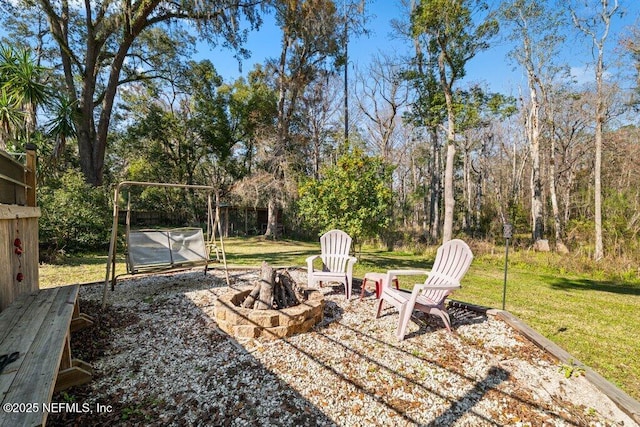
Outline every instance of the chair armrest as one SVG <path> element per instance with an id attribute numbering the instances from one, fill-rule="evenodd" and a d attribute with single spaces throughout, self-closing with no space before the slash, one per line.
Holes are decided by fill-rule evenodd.
<path id="1" fill-rule="evenodd" d="M 307 268 L 308 268 L 308 272 L 313 272 L 313 261 L 317 259 L 322 257 L 319 255 L 314 255 L 306 258 Z"/>
<path id="2" fill-rule="evenodd" d="M 348 256 L 347 267 L 347 272 L 351 275 L 353 268 L 354 264 L 357 262 L 357 258 L 352 256 Z"/>
<path id="3" fill-rule="evenodd" d="M 358 259 L 354 257 L 349 255 L 331 254 L 326 254 L 325 257 L 330 258 L 340 258 L 347 259 L 356 260 Z"/>
<path id="4" fill-rule="evenodd" d="M 383 282 L 382 287 L 383 290 L 389 286 L 390 286 L 392 278 L 395 276 L 399 276 L 403 275 L 412 276 L 423 275 L 428 276 L 429 272 L 428 270 L 387 270 L 386 277 Z"/>
<path id="5" fill-rule="evenodd" d="M 357 258 L 349 255 L 329 254 L 325 255 L 321 255 L 320 257 L 324 259 L 324 258 L 329 259 L 346 259 L 348 263 L 355 264 L 353 263 L 357 262 Z"/>
<path id="6" fill-rule="evenodd" d="M 431 272 L 428 270 L 389 270 L 388 269 L 387 274 L 394 275 L 427 275 Z"/>

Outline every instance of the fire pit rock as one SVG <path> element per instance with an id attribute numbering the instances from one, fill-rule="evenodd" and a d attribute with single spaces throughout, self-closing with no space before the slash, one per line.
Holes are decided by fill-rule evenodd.
<path id="1" fill-rule="evenodd" d="M 251 291 L 250 288 L 245 290 L 233 290 L 222 295 L 216 300 L 214 308 L 215 318 L 219 327 L 228 334 L 237 338 L 262 338 L 275 339 L 309 331 L 313 326 L 323 320 L 324 296 L 320 291 L 312 289 L 304 290 L 307 300 L 297 305 L 277 310 L 272 309 L 260 310 L 241 307 L 243 301 Z"/>

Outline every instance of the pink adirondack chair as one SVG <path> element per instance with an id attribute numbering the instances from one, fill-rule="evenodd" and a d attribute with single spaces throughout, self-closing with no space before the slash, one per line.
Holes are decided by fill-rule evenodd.
<path id="1" fill-rule="evenodd" d="M 467 271 L 474 257 L 468 245 L 463 240 L 455 239 L 447 242 L 438 248 L 434 264 L 432 270 L 391 270 L 387 272 L 387 276 L 383 283 L 382 292 L 377 306 L 376 319 L 380 316 L 384 301 L 398 309 L 399 313 L 398 327 L 396 333 L 398 340 L 403 340 L 406 333 L 407 326 L 414 310 L 418 310 L 428 314 L 437 315 L 442 319 L 447 330 L 451 332 L 450 318 L 445 306 L 445 298 L 460 287 L 460 281 Z M 389 285 L 392 277 L 401 275 L 427 275 L 425 282 L 421 284 L 416 284 L 411 292 L 394 289 Z"/>
<path id="2" fill-rule="evenodd" d="M 340 230 L 330 230 L 320 237 L 321 250 L 321 255 L 317 255 L 311 256 L 306 259 L 308 271 L 308 283 L 309 287 L 314 287 L 318 284 L 322 285 L 323 283 L 336 282 L 344 284 L 346 298 L 349 299 L 351 295 L 353 272 L 353 266 L 357 260 L 355 257 L 349 255 L 352 239 L 348 234 Z M 314 269 L 314 261 L 318 259 L 322 259 L 322 270 Z"/>

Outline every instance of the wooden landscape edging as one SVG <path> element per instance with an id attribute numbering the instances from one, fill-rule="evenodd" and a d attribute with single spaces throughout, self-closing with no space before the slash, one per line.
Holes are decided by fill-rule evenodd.
<path id="1" fill-rule="evenodd" d="M 565 350 L 533 329 L 520 319 L 507 311 L 496 309 L 492 309 L 459 301 L 450 300 L 450 302 L 453 306 L 467 309 L 489 315 L 503 321 L 523 335 L 531 342 L 551 355 L 562 363 L 583 369 L 586 379 L 605 395 L 609 397 L 614 404 L 622 411 L 635 421 L 640 424 L 640 403 L 587 366 L 578 360 Z"/>

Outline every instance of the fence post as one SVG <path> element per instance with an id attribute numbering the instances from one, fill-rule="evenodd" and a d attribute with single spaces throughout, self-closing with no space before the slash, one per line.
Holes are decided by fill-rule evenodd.
<path id="1" fill-rule="evenodd" d="M 36 177 L 36 147 L 34 143 L 30 143 L 26 145 L 26 171 L 25 175 L 26 193 L 26 205 L 32 207 L 36 207 L 36 186 L 37 182 Z"/>
<path id="2" fill-rule="evenodd" d="M 503 292 L 502 303 L 502 310 L 505 310 L 506 297 L 507 277 L 508 261 L 509 241 L 512 237 L 513 233 L 513 228 L 512 224 L 508 223 L 503 223 L 503 235 L 505 239 L 505 255 L 504 278 Z"/>

